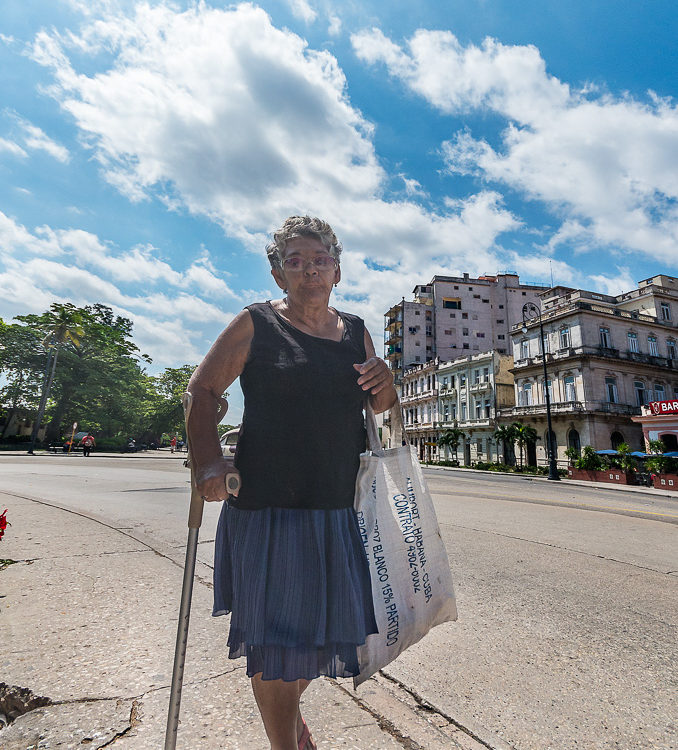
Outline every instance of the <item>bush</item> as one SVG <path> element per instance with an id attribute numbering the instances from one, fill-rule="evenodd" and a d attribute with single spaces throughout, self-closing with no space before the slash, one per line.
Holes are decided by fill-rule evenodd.
<path id="1" fill-rule="evenodd" d="M 593 447 L 589 445 L 584 447 L 581 455 L 575 462 L 575 467 L 584 470 L 601 470 L 604 466 L 602 459 L 595 451 Z"/>

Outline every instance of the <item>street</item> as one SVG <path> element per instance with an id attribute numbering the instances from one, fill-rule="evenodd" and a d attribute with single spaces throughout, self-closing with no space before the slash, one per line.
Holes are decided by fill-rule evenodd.
<path id="1" fill-rule="evenodd" d="M 383 682 L 433 716 L 442 718 L 474 739 L 474 747 L 552 750 L 671 750 L 678 747 L 676 697 L 678 686 L 678 497 L 651 491 L 637 492 L 459 470 L 425 469 L 456 584 L 459 621 L 438 627 L 385 670 Z M 11 511 L 12 495 L 38 500 L 88 516 L 133 537 L 181 565 L 186 537 L 188 474 L 179 458 L 146 457 L 86 458 L 58 456 L 0 456 L 0 490 Z M 208 584 L 219 505 L 207 504 L 200 536 L 198 581 Z"/>

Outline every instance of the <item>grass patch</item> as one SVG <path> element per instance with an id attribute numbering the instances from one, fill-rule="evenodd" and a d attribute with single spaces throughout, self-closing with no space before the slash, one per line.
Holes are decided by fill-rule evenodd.
<path id="1" fill-rule="evenodd" d="M 16 563 L 16 561 L 8 559 L 0 559 L 0 572 L 11 565 Z"/>

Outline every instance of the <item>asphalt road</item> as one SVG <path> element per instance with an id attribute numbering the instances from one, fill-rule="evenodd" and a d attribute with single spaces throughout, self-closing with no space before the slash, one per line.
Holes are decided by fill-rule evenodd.
<path id="1" fill-rule="evenodd" d="M 476 735 L 486 747 L 525 750 L 672 750 L 678 747 L 678 500 L 652 493 L 633 493 L 521 478 L 456 471 L 426 470 L 453 572 L 458 597 L 459 621 L 440 626 L 386 670 L 389 677 L 418 699 Z M 88 515 L 141 538 L 165 554 L 174 554 L 180 561 L 186 537 L 188 474 L 178 459 L 1 456 L 0 487 L 7 492 L 33 497 Z M 208 576 L 219 505 L 207 504 L 199 552 L 204 578 Z"/>

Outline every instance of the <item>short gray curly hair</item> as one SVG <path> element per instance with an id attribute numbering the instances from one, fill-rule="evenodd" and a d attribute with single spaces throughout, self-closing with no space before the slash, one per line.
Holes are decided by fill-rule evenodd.
<path id="1" fill-rule="evenodd" d="M 267 255 L 272 269 L 282 269 L 282 252 L 290 240 L 296 237 L 309 236 L 318 239 L 325 247 L 330 255 L 339 262 L 342 247 L 330 225 L 323 220 L 316 217 L 302 216 L 291 216 L 286 219 L 281 228 L 273 233 L 273 241 L 266 246 Z"/>

